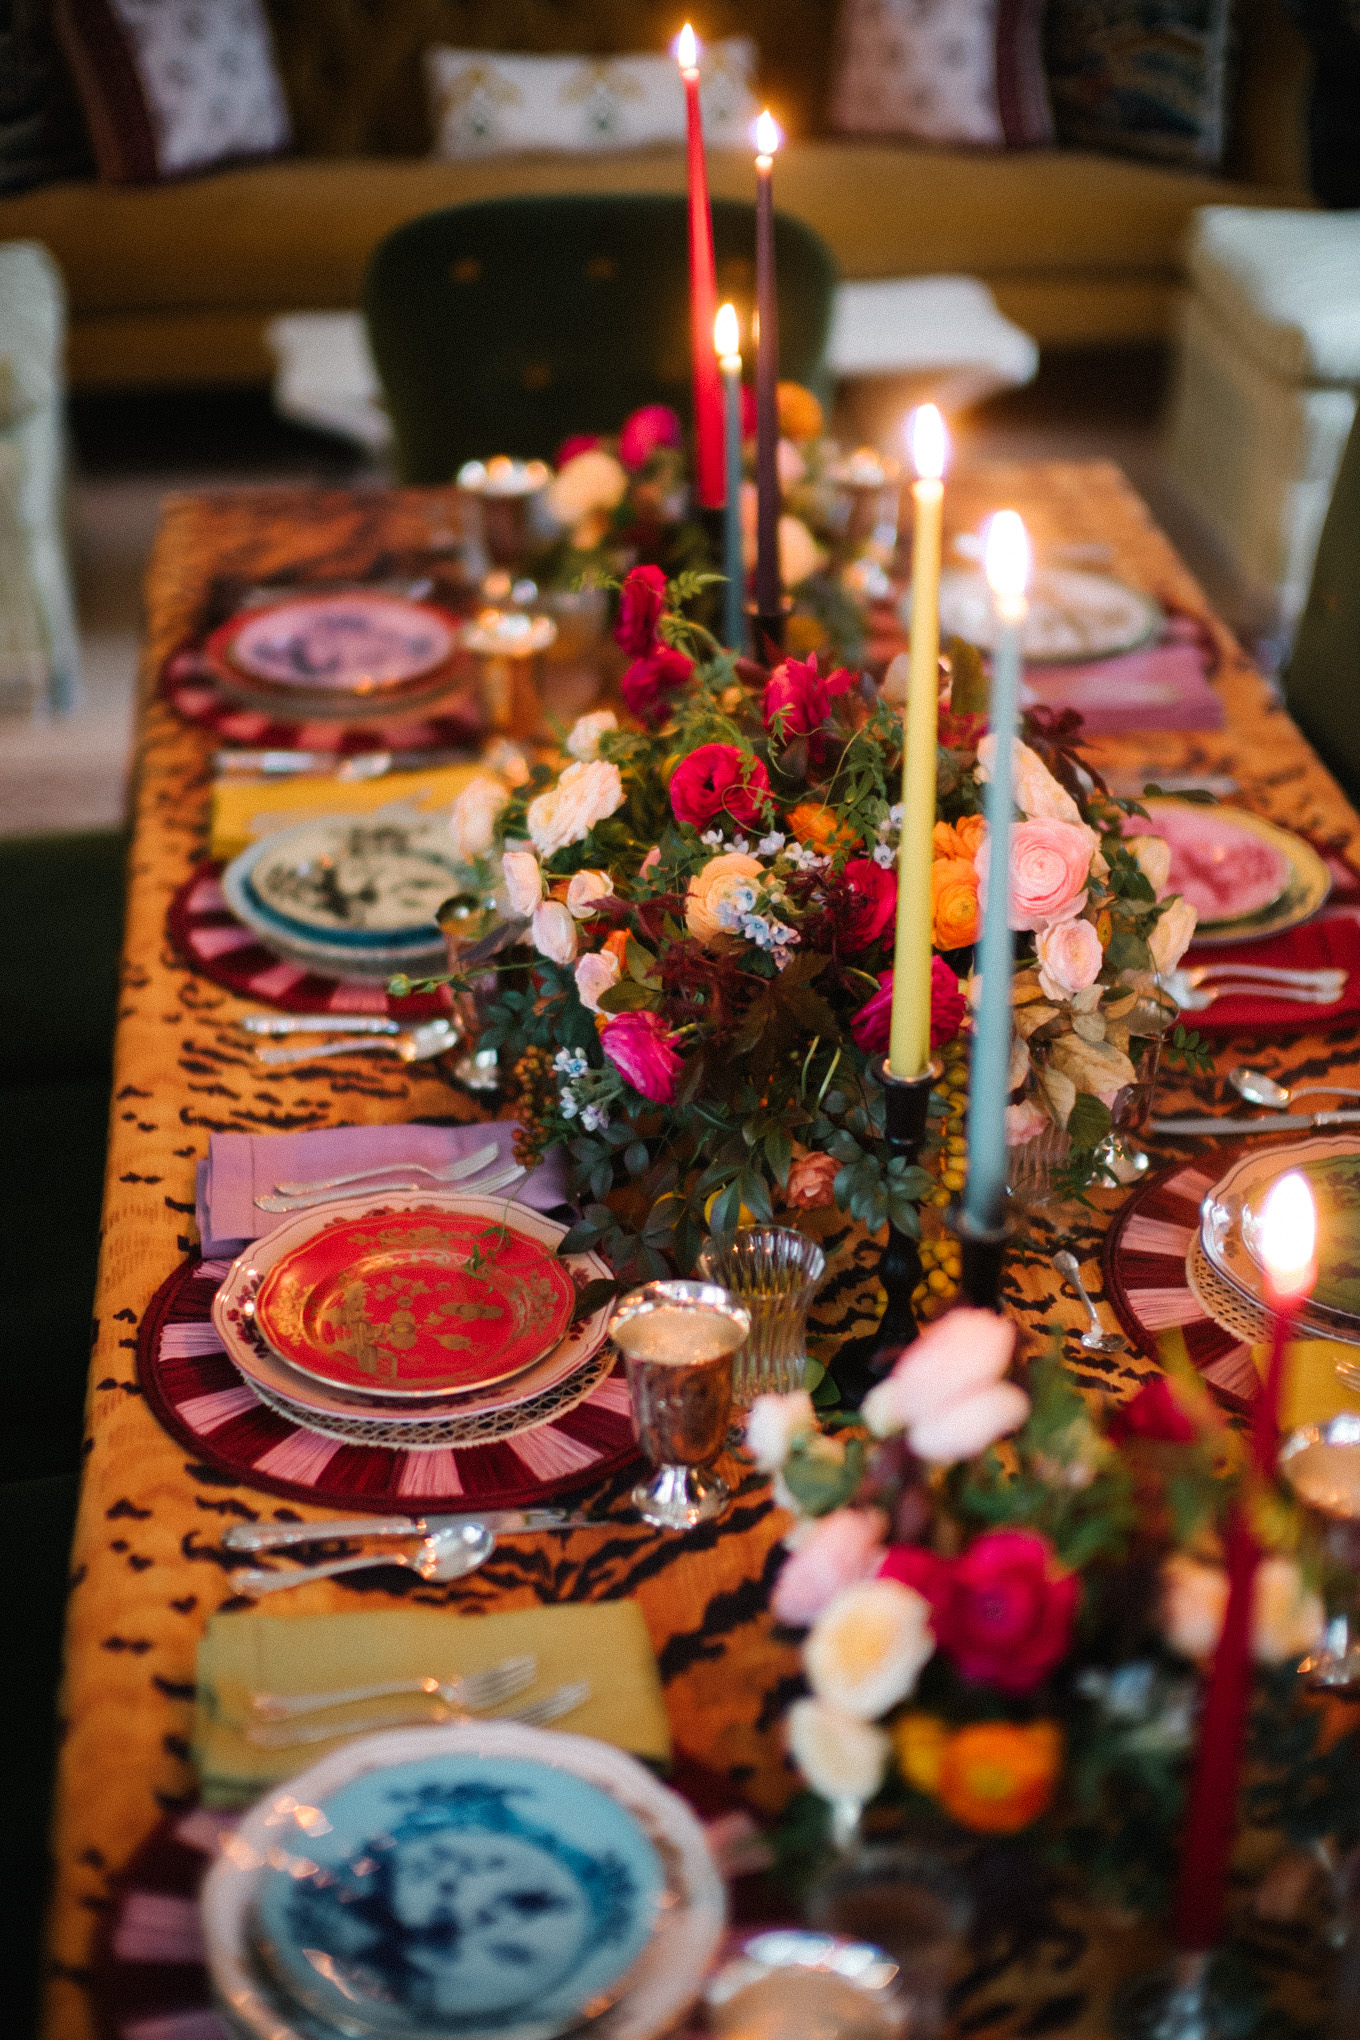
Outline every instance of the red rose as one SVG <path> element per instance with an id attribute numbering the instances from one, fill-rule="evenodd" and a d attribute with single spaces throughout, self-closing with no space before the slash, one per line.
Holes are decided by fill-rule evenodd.
<path id="1" fill-rule="evenodd" d="M 571 460 L 583 453 L 594 450 L 601 445 L 600 435 L 582 433 L 571 435 L 561 443 L 557 451 L 555 465 L 560 470 Z"/>
<path id="2" fill-rule="evenodd" d="M 712 743 L 701 746 L 679 761 L 670 781 L 670 801 L 677 820 L 702 829 L 722 815 L 743 827 L 759 825 L 769 801 L 769 778 L 763 763 L 732 744 Z"/>
<path id="3" fill-rule="evenodd" d="M 660 720 L 667 710 L 670 696 L 687 681 L 693 669 L 693 661 L 677 650 L 663 646 L 648 655 L 635 659 L 620 681 L 620 691 L 624 704 L 631 714 L 643 721 Z"/>
<path id="4" fill-rule="evenodd" d="M 931 980 L 930 1047 L 936 1048 L 953 1039 L 963 1019 L 966 1003 L 955 974 L 938 954 L 932 957 Z M 867 1053 L 884 1053 L 889 1046 L 893 974 L 891 968 L 879 974 L 879 990 L 859 1008 L 852 1021 L 852 1035 L 858 1046 Z"/>
<path id="5" fill-rule="evenodd" d="M 1165 1377 L 1157 1377 L 1147 1383 L 1131 1400 L 1115 1413 L 1109 1425 L 1109 1435 L 1114 1442 L 1121 1443 L 1131 1437 L 1143 1437 L 1163 1442 L 1194 1443 L 1199 1434 L 1195 1425 L 1177 1401 L 1174 1390 Z"/>
<path id="6" fill-rule="evenodd" d="M 897 878 L 895 869 L 885 869 L 870 859 L 859 858 L 848 861 L 840 875 L 840 935 L 845 948 L 852 955 L 867 948 L 879 937 L 895 916 L 897 901 Z"/>
<path id="7" fill-rule="evenodd" d="M 1029 1692 L 1067 1655 L 1080 1596 L 1078 1576 L 1060 1571 L 1048 1540 L 1032 1532 L 1006 1529 L 990 1532 L 977 1539 L 950 1567 L 950 1592 L 932 1619 L 939 1645 L 964 1678 L 1017 1694 Z"/>
<path id="8" fill-rule="evenodd" d="M 649 404 L 641 407 L 630 414 L 621 427 L 618 444 L 619 460 L 630 471 L 640 469 L 658 448 L 679 448 L 684 441 L 681 420 L 672 408 L 663 404 Z"/>
<path id="9" fill-rule="evenodd" d="M 777 722 L 783 741 L 820 730 L 829 715 L 831 701 L 855 687 L 855 675 L 840 667 L 824 677 L 818 673 L 816 654 L 806 661 L 787 659 L 774 670 L 765 689 L 763 714 L 766 728 L 774 728 Z"/>
<path id="10" fill-rule="evenodd" d="M 634 567 L 626 577 L 621 590 L 619 615 L 614 634 L 618 643 L 635 658 L 649 655 L 657 646 L 657 623 L 665 608 L 666 578 L 661 569 L 653 565 Z"/>

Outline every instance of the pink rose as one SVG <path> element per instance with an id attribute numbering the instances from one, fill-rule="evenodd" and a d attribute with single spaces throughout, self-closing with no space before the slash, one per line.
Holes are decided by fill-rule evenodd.
<path id="1" fill-rule="evenodd" d="M 870 1390 L 862 1405 L 862 1416 L 872 1432 L 879 1437 L 914 1428 L 998 1382 L 1010 1363 L 1015 1343 L 1015 1323 L 989 1311 L 960 1307 L 935 1320 L 905 1352 L 890 1374 Z"/>
<path id="2" fill-rule="evenodd" d="M 819 731 L 829 715 L 832 700 L 855 687 L 855 675 L 840 667 L 824 677 L 818 673 L 817 659 L 814 653 L 806 662 L 788 658 L 775 669 L 765 689 L 763 714 L 766 729 L 778 728 L 783 742 Z"/>
<path id="3" fill-rule="evenodd" d="M 650 404 L 638 408 L 625 419 L 618 438 L 618 455 L 624 466 L 631 471 L 639 470 L 655 451 L 661 448 L 679 448 L 684 441 L 681 420 L 672 408 L 663 404 Z"/>
<path id="4" fill-rule="evenodd" d="M 578 455 L 595 450 L 601 443 L 600 435 L 584 433 L 568 435 L 557 450 L 555 465 L 560 470 Z"/>
<path id="5" fill-rule="evenodd" d="M 598 1013 L 602 1010 L 600 1001 L 604 993 L 611 989 L 620 981 L 621 967 L 618 958 L 611 951 L 602 951 L 583 954 L 575 965 L 575 979 L 577 992 L 582 1004 L 591 1012 Z"/>
<path id="6" fill-rule="evenodd" d="M 834 1197 L 834 1184 L 841 1165 L 830 1155 L 821 1151 L 813 1151 L 798 1157 L 791 1164 L 784 1193 L 786 1202 L 795 1208 L 818 1209 L 832 1204 Z"/>
<path id="7" fill-rule="evenodd" d="M 730 744 L 710 743 L 697 748 L 679 762 L 670 781 L 670 800 L 676 819 L 702 830 L 721 815 L 743 827 L 759 825 L 770 796 L 767 770 L 760 760 Z"/>
<path id="8" fill-rule="evenodd" d="M 1040 931 L 1036 944 L 1040 986 L 1046 997 L 1058 1001 L 1066 1000 L 1095 983 L 1103 964 L 1104 956 L 1099 936 L 1092 923 L 1081 917 L 1057 922 Z"/>
<path id="9" fill-rule="evenodd" d="M 671 1104 L 682 1063 L 673 1046 L 675 1038 L 658 1015 L 649 1010 L 626 1013 L 610 1020 L 601 1033 L 603 1051 L 629 1083 L 643 1096 L 661 1104 Z"/>
<path id="10" fill-rule="evenodd" d="M 1095 842 L 1094 834 L 1085 824 L 1040 818 L 1015 825 L 1010 835 L 1010 925 L 1018 931 L 1036 931 L 1055 921 L 1076 917 L 1085 905 L 1087 883 Z M 974 860 L 979 879 L 979 902 L 985 916 L 989 875 L 990 838 L 979 847 Z"/>
<path id="11" fill-rule="evenodd" d="M 912 1426 L 907 1438 L 912 1450 L 921 1459 L 935 1466 L 950 1466 L 974 1458 L 1003 1437 L 1017 1431 L 1028 1417 L 1030 1406 L 1028 1395 L 1013 1382 L 999 1381 L 941 1409 Z"/>
<path id="12" fill-rule="evenodd" d="M 693 670 L 693 661 L 683 653 L 673 648 L 663 646 L 634 660 L 622 677 L 620 691 L 625 707 L 640 721 L 659 721 L 668 710 L 670 697 L 687 682 Z"/>
<path id="13" fill-rule="evenodd" d="M 932 956 L 931 977 L 930 1044 L 933 1049 L 953 1039 L 957 1033 L 966 1009 L 966 1002 L 956 975 L 939 955 Z M 852 1034 L 857 1045 L 867 1053 L 885 1053 L 889 1045 L 892 995 L 894 972 L 890 969 L 879 974 L 880 990 L 869 998 L 852 1019 Z"/>
<path id="14" fill-rule="evenodd" d="M 1007 1147 L 1023 1145 L 1043 1132 L 1051 1123 L 1041 1107 L 1032 1098 L 1025 1098 L 1020 1103 L 1007 1106 L 1005 1112 L 1005 1139 Z"/>
<path id="15" fill-rule="evenodd" d="M 870 859 L 859 858 L 848 861 L 839 876 L 841 940 L 847 952 L 855 954 L 870 946 L 884 931 L 895 917 L 897 905 L 897 869 L 886 870 Z"/>
<path id="16" fill-rule="evenodd" d="M 876 1509 L 841 1508 L 817 1520 L 811 1531 L 787 1559 L 777 1579 L 771 1598 L 771 1609 L 778 1621 L 794 1627 L 806 1627 L 816 1621 L 840 1590 L 875 1575 L 883 1554 L 884 1515 Z"/>
<path id="17" fill-rule="evenodd" d="M 1080 1584 L 1076 1575 L 1060 1571 L 1048 1540 L 1029 1531 L 1002 1529 L 980 1536 L 952 1565 L 947 1602 L 935 1611 L 933 1623 L 939 1646 L 964 1677 L 1017 1695 L 1031 1691 L 1066 1655 L 1080 1598 Z"/>
<path id="18" fill-rule="evenodd" d="M 565 966 L 575 959 L 578 943 L 576 923 L 566 906 L 558 901 L 550 899 L 542 902 L 533 912 L 530 927 L 530 937 L 536 950 L 553 962 Z"/>
<path id="19" fill-rule="evenodd" d="M 620 595 L 619 614 L 614 633 L 617 642 L 635 658 L 644 657 L 654 650 L 657 642 L 656 628 L 666 603 L 666 577 L 660 568 L 653 565 L 633 567 L 625 578 Z"/>

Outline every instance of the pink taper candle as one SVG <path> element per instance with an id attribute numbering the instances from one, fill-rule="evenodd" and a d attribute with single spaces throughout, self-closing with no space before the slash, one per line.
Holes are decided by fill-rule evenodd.
<path id="1" fill-rule="evenodd" d="M 724 425 L 722 387 L 712 340 L 717 306 L 714 248 L 699 93 L 698 45 L 692 27 L 687 22 L 674 45 L 686 99 L 688 164 L 689 257 L 695 499 L 699 508 L 721 508 L 725 502 Z"/>

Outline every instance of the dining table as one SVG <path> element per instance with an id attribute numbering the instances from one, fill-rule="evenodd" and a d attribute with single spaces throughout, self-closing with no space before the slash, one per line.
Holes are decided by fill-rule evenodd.
<path id="1" fill-rule="evenodd" d="M 162 664 L 193 632 L 220 582 L 364 577 L 380 555 L 413 555 L 426 543 L 440 492 L 264 489 L 168 497 L 147 574 L 135 804 L 81 1497 L 70 1568 L 45 2033 L 48 2040 L 90 2040 L 118 2029 L 99 1997 L 92 1953 L 126 1865 L 166 1815 L 195 1802 L 189 1743 L 197 1647 L 209 1616 L 235 1606 L 226 1528 L 281 1513 L 325 1515 L 228 1474 L 163 1428 L 138 1382 L 138 1333 L 156 1291 L 195 1247 L 195 1173 L 214 1132 L 266 1133 L 392 1121 L 476 1119 L 485 1109 L 431 1066 L 344 1055 L 281 1069 L 263 1066 L 238 1021 L 253 1005 L 194 970 L 166 932 L 169 904 L 205 854 L 216 738 L 180 719 L 156 687 Z M 628 1510 L 629 1473 L 592 1484 L 587 1456 L 578 1487 L 601 1522 L 569 1534 L 508 1537 L 481 1571 L 443 1587 L 387 1570 L 298 1587 L 286 1597 L 288 1615 L 417 1605 L 467 1615 L 553 1603 L 634 1598 L 651 1633 L 677 1752 L 719 1779 L 759 1819 L 776 1815 L 797 1787 L 779 1720 L 799 1688 L 798 1639 L 776 1625 L 767 1606 L 788 1520 L 751 1464 L 732 1451 L 723 1463 L 734 1497 L 723 1518 L 680 1535 L 648 1528 Z M 1105 774 L 1233 780 L 1240 803 L 1304 835 L 1339 866 L 1360 868 L 1360 820 L 1120 471 L 1109 463 L 1050 462 L 968 468 L 949 483 L 947 529 L 965 532 L 1002 504 L 1023 513 L 1040 559 L 1057 548 L 1095 548 L 1113 573 L 1202 625 L 1210 640 L 1222 727 L 1092 737 L 1085 754 Z M 1034 1941 L 963 1980 L 953 1998 L 958 2032 L 1102 2035 L 1108 1982 L 1139 1937 L 1124 1919 L 1074 1908 Z M 1128 1340 L 1110 1354 L 1082 1350 L 1086 1316 L 1041 1242 L 1015 1242 L 1005 1264 L 1004 1299 L 1031 1345 L 1058 1331 L 1073 1376 L 1090 1396 L 1125 1399 L 1158 1365 Z M 1286 1041 L 1242 1036 L 1215 1043 L 1216 1075 L 1164 1074 L 1158 1111 L 1223 1110 L 1229 1066 L 1266 1057 L 1273 1073 L 1340 1081 L 1360 1065 L 1356 1028 L 1311 1019 Z M 799 1215 L 823 1242 L 829 1270 L 814 1312 L 814 1351 L 824 1360 L 874 1322 L 878 1244 L 834 1209 Z M 1122 1199 L 1099 1191 L 1072 1236 L 1085 1282 L 1108 1325 L 1100 1247 Z M 1153 1146 L 1158 1163 L 1213 1152 L 1190 1140 Z M 1279 1964 L 1302 1966 L 1288 1934 L 1277 1935 Z"/>

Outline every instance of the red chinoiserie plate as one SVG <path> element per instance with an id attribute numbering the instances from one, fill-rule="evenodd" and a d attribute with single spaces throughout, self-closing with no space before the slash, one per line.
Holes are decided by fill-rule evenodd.
<path id="1" fill-rule="evenodd" d="M 376 1212 L 327 1226 L 282 1256 L 268 1272 L 255 1299 L 255 1322 L 270 1347 L 299 1372 L 345 1391 L 400 1398 L 455 1394 L 508 1380 L 530 1367 L 561 1340 L 571 1319 L 576 1291 L 566 1267 L 543 1244 L 506 1225 L 432 1206 Z"/>

